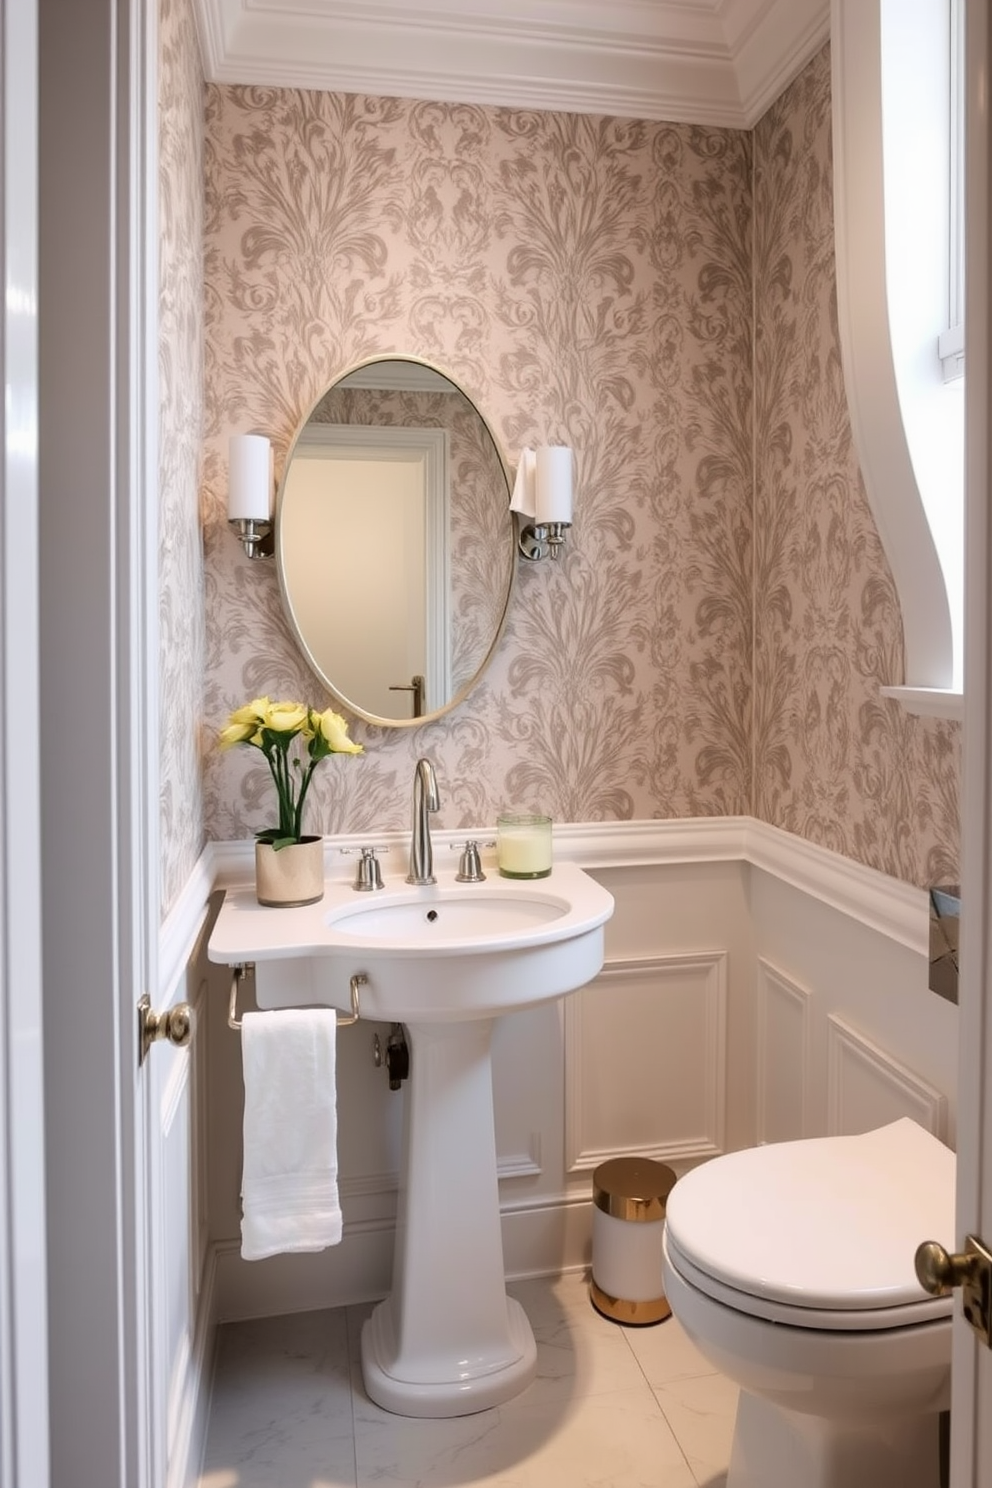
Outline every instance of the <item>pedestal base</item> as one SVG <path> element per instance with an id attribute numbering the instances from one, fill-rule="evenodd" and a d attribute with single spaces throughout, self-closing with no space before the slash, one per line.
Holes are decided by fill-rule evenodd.
<path id="1" fill-rule="evenodd" d="M 394 1358 L 393 1331 L 389 1299 L 380 1304 L 363 1327 L 361 1345 L 363 1377 L 369 1397 L 382 1408 L 407 1417 L 444 1418 L 470 1414 L 499 1405 L 518 1394 L 533 1380 L 536 1370 L 536 1346 L 528 1320 L 519 1304 L 507 1297 L 507 1339 L 514 1358 L 486 1369 L 480 1362 L 477 1372 L 456 1373 L 452 1366 L 453 1377 L 434 1380 L 400 1378 L 390 1370 L 404 1367 Z M 431 1340 L 421 1339 L 422 1364 L 429 1368 Z M 437 1367 L 444 1368 L 444 1360 L 436 1360 Z"/>
<path id="2" fill-rule="evenodd" d="M 525 1388 L 536 1371 L 536 1345 L 521 1306 L 506 1297 L 493 1114 L 490 1052 L 492 1019 L 406 1025 L 411 1054 L 411 1078 L 406 1087 L 405 1155 L 402 1163 L 392 1289 L 363 1328 L 362 1359 L 366 1390 L 376 1403 L 398 1414 L 432 1417 L 465 1415 L 504 1402 Z"/>

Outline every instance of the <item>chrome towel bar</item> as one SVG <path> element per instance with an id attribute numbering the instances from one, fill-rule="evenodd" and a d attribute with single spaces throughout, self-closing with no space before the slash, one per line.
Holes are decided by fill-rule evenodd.
<path id="1" fill-rule="evenodd" d="M 237 1001 L 240 982 L 255 972 L 254 962 L 233 965 L 228 1017 L 228 1026 L 237 1032 L 242 1026 L 241 1020 L 237 1015 Z M 337 1026 L 348 1026 L 358 1022 L 361 1016 L 359 1004 L 359 988 L 368 982 L 365 973 L 357 973 L 350 978 L 350 987 L 352 1011 L 351 1016 L 337 1012 Z"/>

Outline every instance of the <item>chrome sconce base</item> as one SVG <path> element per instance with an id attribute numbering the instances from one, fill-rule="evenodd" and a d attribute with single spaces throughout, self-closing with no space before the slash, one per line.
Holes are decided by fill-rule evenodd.
<path id="1" fill-rule="evenodd" d="M 560 550 L 563 546 L 570 523 L 556 522 L 542 524 L 520 521 L 518 527 L 518 550 L 521 556 L 528 561 L 536 562 L 550 557 L 553 561 L 558 559 Z"/>
<path id="2" fill-rule="evenodd" d="M 242 544 L 246 555 L 250 560 L 274 557 L 275 541 L 273 524 L 269 521 L 247 518 L 231 518 L 228 523 Z"/>

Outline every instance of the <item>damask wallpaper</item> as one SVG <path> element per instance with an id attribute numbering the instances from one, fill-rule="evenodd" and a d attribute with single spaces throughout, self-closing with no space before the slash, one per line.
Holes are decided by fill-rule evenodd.
<path id="1" fill-rule="evenodd" d="M 205 834 L 218 840 L 249 835 L 271 812 L 271 785 L 248 751 L 217 752 L 213 740 L 229 710 L 261 692 L 325 702 L 287 632 L 273 567 L 245 560 L 224 522 L 228 434 L 256 429 L 274 437 L 278 473 L 297 424 L 322 390 L 352 363 L 379 352 L 407 352 L 439 363 L 484 409 L 512 467 L 522 445 L 567 441 L 577 454 L 576 521 L 562 562 L 522 568 L 502 645 L 482 684 L 445 720 L 396 733 L 353 724 L 366 754 L 329 760 L 315 779 L 312 825 L 327 832 L 405 828 L 414 761 L 425 752 L 437 763 L 444 827 L 492 824 L 500 805 L 540 808 L 565 821 L 751 813 L 916 883 L 956 877 L 958 742 L 954 727 L 910 718 L 878 696 L 878 682 L 900 679 L 900 626 L 895 597 L 857 472 L 837 353 L 831 232 L 828 54 L 811 64 L 753 132 L 282 90 L 211 86 L 206 89 L 204 327 L 206 363 L 203 475 L 205 643 L 202 739 Z M 168 719 L 200 668 L 196 614 L 176 641 L 164 694 L 163 851 L 167 884 L 180 883 L 197 848 L 199 785 Z M 195 566 L 163 563 L 163 611 L 170 623 L 202 605 Z M 193 189 L 186 160 L 176 199 Z M 196 346 L 192 323 L 173 335 Z"/>
<path id="2" fill-rule="evenodd" d="M 832 202 L 829 53 L 813 61 L 755 128 L 755 278 L 756 300 L 754 815 L 888 873 L 920 885 L 959 881 L 959 725 L 908 715 L 898 703 L 879 696 L 879 686 L 903 679 L 902 634 L 897 597 L 868 504 L 852 443 L 838 343 Z"/>
<path id="3" fill-rule="evenodd" d="M 223 522 L 227 438 L 232 430 L 262 429 L 274 436 L 278 468 L 297 423 L 321 389 L 349 365 L 375 352 L 403 351 L 435 361 L 456 378 L 485 412 L 512 464 L 522 446 L 555 440 L 573 445 L 577 458 L 576 518 L 564 560 L 521 571 L 510 620 L 491 669 L 466 703 L 439 722 L 399 733 L 354 726 L 367 751 L 363 758 L 331 760 L 318 778 L 314 819 L 328 832 L 405 827 L 414 761 L 426 752 L 438 766 L 442 826 L 486 825 L 507 802 L 573 821 L 746 811 L 749 803 L 751 398 L 750 139 L 745 134 L 596 118 L 255 88 L 211 87 L 207 93 L 207 401 L 206 460 L 208 657 L 205 720 L 216 728 L 232 707 L 261 692 L 323 700 L 286 634 L 274 571 L 242 559 Z M 245 751 L 207 755 L 207 825 L 215 838 L 243 837 L 266 819 L 269 782 Z"/>
<path id="4" fill-rule="evenodd" d="M 200 482 L 203 417 L 203 150 L 202 69 L 190 0 L 160 0 L 159 43 L 159 405 L 160 898 L 163 914 L 173 904 L 203 848 L 204 829 L 201 730 L 205 645 L 204 586 L 200 509 Z"/>

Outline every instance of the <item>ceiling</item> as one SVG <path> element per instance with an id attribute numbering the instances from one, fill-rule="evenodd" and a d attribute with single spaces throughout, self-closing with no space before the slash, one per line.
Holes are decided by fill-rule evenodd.
<path id="1" fill-rule="evenodd" d="M 194 0 L 207 80 L 535 108 L 749 128 L 829 36 L 830 0 Z"/>

